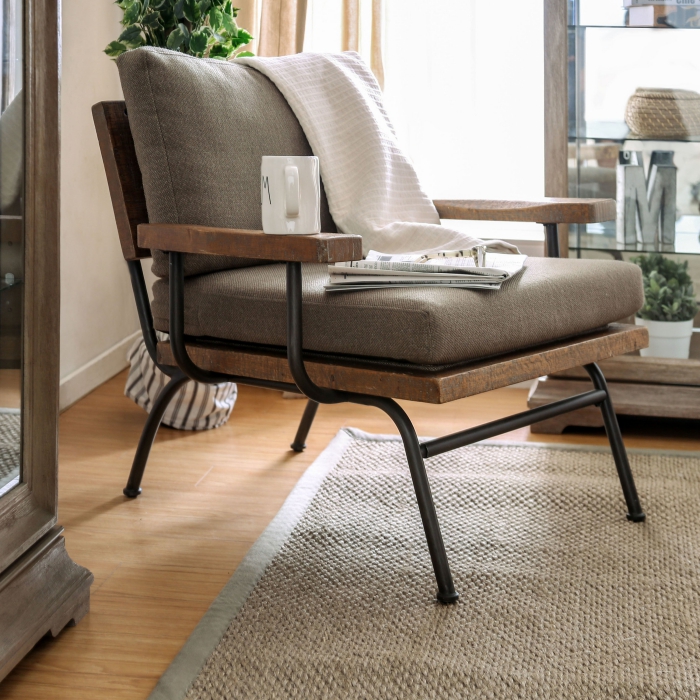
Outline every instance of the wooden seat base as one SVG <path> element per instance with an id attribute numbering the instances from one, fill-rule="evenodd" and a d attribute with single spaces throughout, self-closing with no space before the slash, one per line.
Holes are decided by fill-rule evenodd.
<path id="1" fill-rule="evenodd" d="M 555 343 L 439 371 L 404 370 L 393 367 L 388 368 L 362 360 L 352 361 L 306 360 L 305 366 L 312 381 L 320 387 L 384 397 L 440 404 L 602 360 L 646 347 L 649 341 L 646 328 L 632 325 L 612 324 L 605 330 Z M 284 351 L 243 349 L 219 343 L 189 342 L 186 347 L 192 360 L 198 367 L 210 371 L 271 381 L 294 383 Z M 158 359 L 163 365 L 176 366 L 169 343 L 161 341 L 158 345 Z"/>

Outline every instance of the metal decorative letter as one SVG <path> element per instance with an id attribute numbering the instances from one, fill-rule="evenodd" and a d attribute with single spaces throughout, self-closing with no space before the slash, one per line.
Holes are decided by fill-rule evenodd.
<path id="1" fill-rule="evenodd" d="M 652 151 L 648 180 L 645 176 L 642 153 L 633 151 L 621 151 L 617 172 L 617 240 L 625 248 L 636 248 L 642 250 L 673 251 L 675 242 L 676 196 L 677 169 L 673 163 L 673 151 Z"/>

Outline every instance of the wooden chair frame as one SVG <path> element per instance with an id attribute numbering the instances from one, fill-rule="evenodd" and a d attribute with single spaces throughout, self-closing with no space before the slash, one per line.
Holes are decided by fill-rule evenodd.
<path id="1" fill-rule="evenodd" d="M 144 339 L 151 358 L 170 379 L 147 418 L 124 494 L 131 498 L 137 497 L 148 456 L 167 405 L 180 387 L 189 380 L 207 383 L 227 381 L 305 394 L 308 400 L 292 449 L 302 450 L 319 404 L 348 402 L 379 407 L 394 421 L 402 438 L 438 587 L 437 598 L 441 603 L 454 603 L 457 598 L 423 460 L 551 417 L 591 405 L 600 406 L 631 522 L 645 520 L 605 379 L 595 362 L 647 346 L 648 338 L 646 328 L 613 324 L 609 328 L 561 342 L 437 371 L 401 363 L 376 362 L 365 358 L 329 356 L 304 350 L 302 332 L 302 262 L 326 263 L 362 259 L 361 237 L 341 234 L 323 234 L 303 236 L 271 236 L 258 231 L 233 230 L 189 225 L 149 224 L 139 168 L 123 102 L 103 102 L 92 107 L 124 256 L 127 261 Z M 286 266 L 287 312 L 287 347 L 282 349 L 188 337 L 185 333 L 183 253 L 228 255 L 284 262 Z M 594 389 L 573 397 L 473 428 L 421 443 L 408 416 L 395 398 L 441 403 L 582 365 L 593 381 Z M 534 202 L 440 201 L 435 203 L 443 218 L 544 222 L 550 254 L 558 254 L 557 224 L 605 221 L 615 217 L 613 200 L 547 199 Z M 141 262 L 153 249 L 169 252 L 169 343 L 157 342 Z"/>

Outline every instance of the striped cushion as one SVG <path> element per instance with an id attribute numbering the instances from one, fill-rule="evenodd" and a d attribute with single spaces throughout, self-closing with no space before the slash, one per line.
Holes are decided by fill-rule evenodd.
<path id="1" fill-rule="evenodd" d="M 183 430 L 203 430 L 216 428 L 226 423 L 230 416 L 237 397 L 237 385 L 232 383 L 224 383 L 209 385 L 190 381 L 186 383 L 168 405 L 162 422 L 170 427 Z M 125 387 L 125 395 L 146 411 L 150 413 L 158 395 L 169 380 L 155 365 L 149 355 L 143 338 L 139 338 L 133 344 L 127 354 L 131 367 Z M 159 334 L 161 340 L 165 339 L 165 334 Z"/>

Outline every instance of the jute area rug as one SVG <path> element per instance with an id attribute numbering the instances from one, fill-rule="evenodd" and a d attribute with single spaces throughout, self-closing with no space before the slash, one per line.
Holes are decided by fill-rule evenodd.
<path id="1" fill-rule="evenodd" d="M 14 486 L 19 480 L 21 416 L 19 409 L 0 408 L 0 495 Z"/>
<path id="2" fill-rule="evenodd" d="M 700 455 L 631 452 L 631 461 L 648 519 L 645 524 L 628 523 L 611 453 L 593 448 L 566 449 L 518 444 L 480 444 L 428 460 L 428 470 L 460 601 L 446 608 L 436 603 L 434 579 L 401 442 L 344 429 L 306 473 L 284 507 L 248 555 L 153 692 L 153 700 L 248 698 L 395 698 L 697 700 L 700 694 Z"/>

